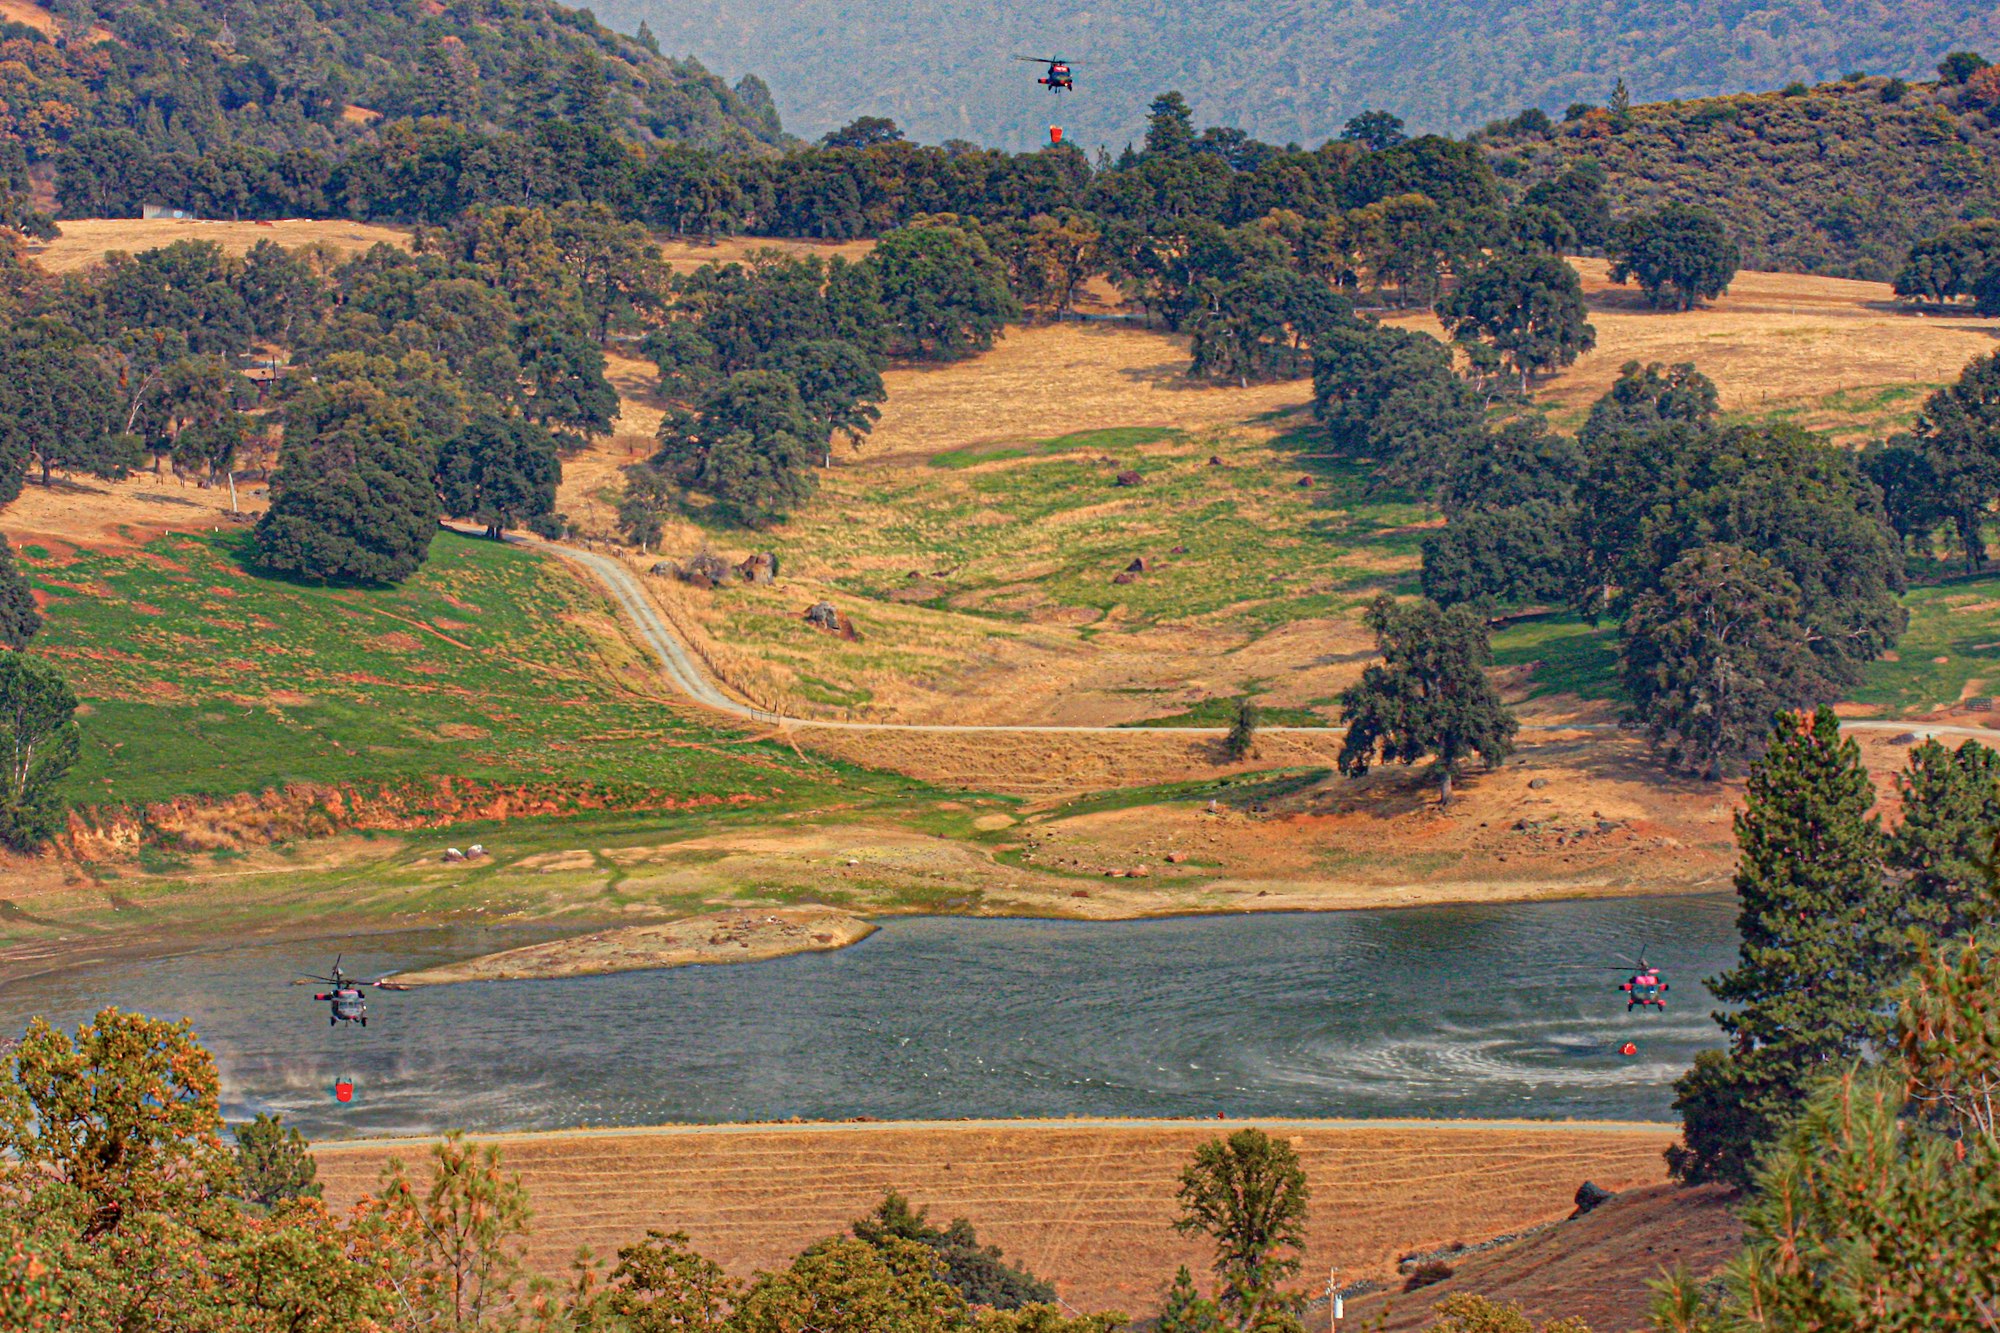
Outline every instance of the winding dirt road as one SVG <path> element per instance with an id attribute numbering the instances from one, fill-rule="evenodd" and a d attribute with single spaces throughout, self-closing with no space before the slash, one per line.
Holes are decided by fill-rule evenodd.
<path id="1" fill-rule="evenodd" d="M 620 560 L 576 547 L 523 536 L 510 536 L 509 540 L 569 562 L 591 574 L 626 617 L 675 689 L 693 702 L 737 717 L 780 728 L 941 733 L 993 732 L 1087 734 L 1171 733 L 1178 735 L 1224 735 L 1227 728 L 1024 724 L 964 724 L 864 722 L 791 717 L 763 709 L 728 695 L 704 672 L 691 652 L 657 610 L 630 569 Z M 1892 732 L 1912 734 L 1918 738 L 1961 737 L 1995 740 L 1994 728 L 1893 720 L 1849 719 L 1840 724 L 1844 733 Z M 1580 723 L 1572 724 L 1523 724 L 1521 730 L 1559 734 L 1616 731 L 1616 724 Z M 1346 728 L 1332 725 L 1323 727 L 1267 726 L 1260 731 L 1341 734 Z"/>

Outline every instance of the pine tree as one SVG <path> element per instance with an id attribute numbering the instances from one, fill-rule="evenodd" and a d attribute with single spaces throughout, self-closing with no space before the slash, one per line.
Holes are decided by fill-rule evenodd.
<path id="1" fill-rule="evenodd" d="M 1216 1303 L 1201 1296 L 1194 1284 L 1189 1268 L 1182 1264 L 1166 1295 L 1156 1325 L 1157 1333 L 1221 1333 L 1225 1326 Z"/>
<path id="2" fill-rule="evenodd" d="M 1248 757 L 1254 749 L 1256 731 L 1259 724 L 1259 710 L 1248 697 L 1238 700 L 1224 743 L 1225 755 L 1232 761 L 1240 761 Z"/>
<path id="3" fill-rule="evenodd" d="M 316 1180 L 316 1164 L 301 1133 L 295 1128 L 283 1126 L 278 1117 L 260 1112 L 253 1121 L 238 1127 L 235 1132 L 238 1188 L 244 1200 L 267 1207 L 298 1198 L 320 1198 L 322 1189 Z"/>
<path id="4" fill-rule="evenodd" d="M 1988 874 L 1985 861 L 1996 827 L 2000 827 L 2000 753 L 1972 740 L 1953 751 L 1932 738 L 1911 750 L 1904 771 L 1895 776 L 1903 807 L 1903 820 L 1889 840 L 1888 865 L 1901 879 L 1892 904 L 1897 920 L 1917 927 L 1935 939 L 1948 939 L 1964 933 L 1986 916 Z"/>
<path id="5" fill-rule="evenodd" d="M 1668 1152 L 1675 1175 L 1690 1182 L 1715 1178 L 1746 1184 L 1756 1149 L 1775 1139 L 1797 1113 L 1812 1082 L 1858 1052 L 1879 1027 L 1883 988 L 1892 956 L 1883 869 L 1885 838 L 1871 810 L 1876 794 L 1853 741 L 1842 737 L 1832 709 L 1821 707 L 1809 721 L 1794 715 L 1780 717 L 1768 749 L 1748 778 L 1745 809 L 1736 816 L 1740 949 L 1738 966 L 1707 984 L 1719 1000 L 1737 1007 L 1714 1015 L 1730 1044 L 1724 1053 L 1706 1053 L 1677 1084 L 1676 1108 L 1684 1114 L 1684 1142 Z"/>

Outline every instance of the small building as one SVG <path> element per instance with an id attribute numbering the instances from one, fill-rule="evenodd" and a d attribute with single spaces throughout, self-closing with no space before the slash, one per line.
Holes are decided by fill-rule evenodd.
<path id="1" fill-rule="evenodd" d="M 146 220 L 166 219 L 171 220 L 196 220 L 196 214 L 191 210 L 176 208 L 154 203 L 144 203 L 142 207 L 142 218 Z"/>

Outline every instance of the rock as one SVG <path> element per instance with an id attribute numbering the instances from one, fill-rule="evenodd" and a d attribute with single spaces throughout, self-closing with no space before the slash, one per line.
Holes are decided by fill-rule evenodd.
<path id="1" fill-rule="evenodd" d="M 1141 485 L 1144 478 L 1135 470 L 1126 470 L 1118 473 L 1114 479 L 1114 486 L 1129 487 Z"/>
<path id="2" fill-rule="evenodd" d="M 1905 732 L 1892 737 L 1888 743 L 1892 745 L 1904 746 L 1916 744 L 1918 737 L 1914 732 Z"/>
<path id="3" fill-rule="evenodd" d="M 465 861 L 468 857 L 458 848 L 452 847 L 446 849 L 441 859 L 448 863 L 456 863 Z"/>
<path id="4" fill-rule="evenodd" d="M 691 558 L 678 572 L 683 581 L 698 587 L 713 588 L 727 582 L 731 573 L 731 567 L 719 557 L 710 552 L 703 552 Z"/>
<path id="5" fill-rule="evenodd" d="M 488 855 L 482 845 L 478 844 L 474 844 L 469 847 L 466 854 L 468 859 L 482 858 Z"/>
<path id="6" fill-rule="evenodd" d="M 1532 790 L 1540 790 L 1544 788 L 1549 784 L 1546 778 L 1538 777 L 1530 780 L 1528 787 Z"/>
<path id="7" fill-rule="evenodd" d="M 1614 1193 L 1596 1185 L 1592 1182 L 1586 1181 L 1579 1186 L 1574 1197 L 1576 1207 L 1571 1216 L 1578 1217 L 1586 1214 L 1605 1202 L 1615 1197 Z"/>
<path id="8" fill-rule="evenodd" d="M 1187 548 L 1183 545 L 1178 545 L 1171 548 L 1170 554 L 1180 555 L 1187 553 Z"/>
<path id="9" fill-rule="evenodd" d="M 829 602 L 819 601 L 808 608 L 802 617 L 806 622 L 823 631 L 838 634 L 851 640 L 858 638 L 850 621 L 845 617 Z"/>
<path id="10" fill-rule="evenodd" d="M 1126 572 L 1139 573 L 1146 572 L 1149 568 L 1149 563 L 1141 556 L 1132 560 L 1126 567 Z"/>
<path id="11" fill-rule="evenodd" d="M 1115 585 L 1127 585 L 1136 581 L 1137 576 L 1129 571 L 1122 571 L 1113 577 L 1112 583 Z"/>
<path id="12" fill-rule="evenodd" d="M 737 566 L 737 571 L 744 581 L 753 584 L 770 584 L 775 581 L 778 565 L 776 555 L 769 553 L 758 553 L 750 556 L 741 564 Z"/>
<path id="13" fill-rule="evenodd" d="M 1310 489 L 1314 485 L 1313 481 L 1310 477 L 1302 476 L 1294 483 L 1298 488 L 1305 489 Z"/>
<path id="14" fill-rule="evenodd" d="M 1186 852 L 1174 851 L 1166 854 L 1165 861 L 1170 864 L 1181 864 L 1187 860 L 1187 856 Z"/>
<path id="15" fill-rule="evenodd" d="M 1219 467 L 1223 466 L 1222 460 L 1218 456 L 1210 455 L 1207 465 L 1211 467 Z"/>
<path id="16" fill-rule="evenodd" d="M 649 575 L 657 577 L 678 577 L 681 573 L 680 568 L 671 561 L 662 560 L 653 564 L 648 571 Z"/>

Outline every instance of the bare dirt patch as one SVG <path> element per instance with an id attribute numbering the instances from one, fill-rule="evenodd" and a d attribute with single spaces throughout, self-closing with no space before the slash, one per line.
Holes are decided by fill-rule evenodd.
<path id="1" fill-rule="evenodd" d="M 664 240 L 660 245 L 660 254 L 670 267 L 682 272 L 690 271 L 708 263 L 725 264 L 744 261 L 761 250 L 772 250 L 797 257 L 816 256 L 824 259 L 843 258 L 849 262 L 857 262 L 873 251 L 874 240 L 857 240 L 840 242 L 749 237 L 722 237 L 710 242 L 676 238 Z"/>
<path id="2" fill-rule="evenodd" d="M 506 951 L 398 976 L 397 981 L 415 986 L 481 981 L 555 978 L 682 966 L 739 963 L 844 947 L 869 936 L 877 927 L 849 914 L 828 908 L 807 907 L 711 913 L 584 935 Z"/>
<path id="3" fill-rule="evenodd" d="M 46 270 L 59 274 L 80 270 L 100 261 L 106 253 L 114 250 L 132 253 L 159 248 L 183 240 L 211 241 L 233 256 L 244 254 L 260 240 L 269 240 L 289 248 L 322 242 L 344 253 L 360 253 L 379 243 L 408 248 L 407 230 L 342 220 L 289 219 L 266 222 L 242 222 L 190 219 L 79 219 L 60 222 L 60 236 L 44 246 L 30 248 L 29 254 Z"/>
<path id="4" fill-rule="evenodd" d="M 564 1272 L 580 1243 L 605 1257 L 651 1228 L 687 1231 L 694 1246 L 738 1275 L 783 1264 L 814 1239 L 843 1231 L 893 1187 L 930 1210 L 935 1221 L 966 1216 L 983 1238 L 1057 1283 L 1063 1298 L 1081 1309 L 1119 1309 L 1141 1318 L 1153 1314 L 1178 1264 L 1206 1269 L 1207 1250 L 1171 1231 L 1177 1174 L 1199 1143 L 1242 1126 L 1234 1122 L 1178 1125 L 1066 1122 L 699 1129 L 655 1134 L 502 1136 L 504 1164 L 524 1179 L 536 1219 L 530 1262 L 554 1276 Z M 1267 1131 L 1287 1137 L 1299 1152 L 1314 1190 L 1305 1271 L 1388 1276 L 1400 1253 L 1494 1235 L 1565 1217 L 1582 1179 L 1614 1189 L 1658 1184 L 1665 1175 L 1660 1153 L 1675 1136 L 1669 1128 L 1389 1126 L 1272 1121 Z M 422 1175 L 423 1145 L 314 1145 L 329 1202 L 338 1208 L 367 1191 L 392 1151 Z"/>
<path id="5" fill-rule="evenodd" d="M 1430 1324 L 1432 1307 L 1448 1295 L 1467 1292 L 1517 1304 L 1537 1323 L 1564 1317 L 1578 1317 L 1599 1333 L 1630 1333 L 1649 1328 L 1647 1281 L 1682 1263 L 1699 1279 L 1717 1272 L 1740 1250 L 1742 1229 L 1729 1190 L 1714 1185 L 1689 1189 L 1658 1183 L 1633 1189 L 1583 1215 L 1494 1250 L 1452 1259 L 1453 1276 L 1416 1292 L 1364 1297 L 1347 1303 L 1346 1319 L 1391 1333 L 1420 1329 Z"/>

